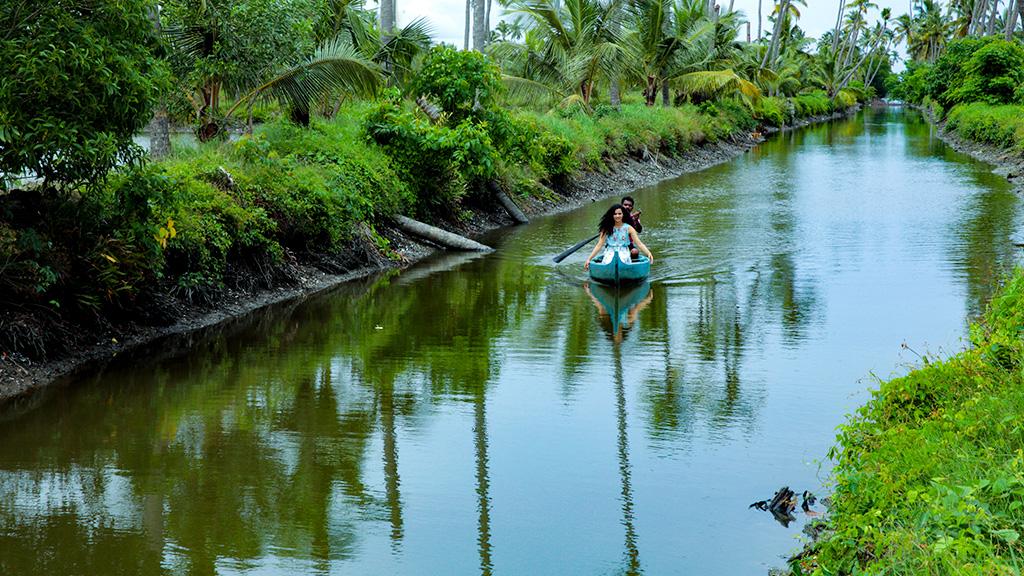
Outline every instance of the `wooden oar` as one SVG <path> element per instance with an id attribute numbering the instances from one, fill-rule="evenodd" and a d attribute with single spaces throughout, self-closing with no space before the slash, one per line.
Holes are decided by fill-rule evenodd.
<path id="1" fill-rule="evenodd" d="M 560 262 L 570 255 L 599 237 L 600 233 L 593 236 L 578 243 L 554 257 L 553 260 L 556 264 Z"/>

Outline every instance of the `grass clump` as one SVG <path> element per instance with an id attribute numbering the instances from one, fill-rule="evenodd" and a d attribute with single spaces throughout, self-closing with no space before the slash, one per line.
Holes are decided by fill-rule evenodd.
<path id="1" fill-rule="evenodd" d="M 882 383 L 870 401 L 841 426 L 836 446 L 829 455 L 837 462 L 833 474 L 835 492 L 829 518 L 830 531 L 815 545 L 814 553 L 798 562 L 801 573 L 826 574 L 880 573 L 889 574 L 1019 574 L 1024 560 L 1024 377 L 1024 271 L 1018 270 L 992 302 L 983 320 L 971 327 L 972 348 L 946 360 L 924 359 L 924 365 L 905 376 Z"/>

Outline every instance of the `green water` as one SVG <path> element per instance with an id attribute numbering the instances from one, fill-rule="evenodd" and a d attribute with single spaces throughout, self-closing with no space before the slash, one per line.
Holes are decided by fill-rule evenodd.
<path id="1" fill-rule="evenodd" d="M 355 282 L 306 300 L 275 307 L 184 340 L 169 340 L 43 396 L 8 407 L 0 422 L 0 575 L 195 574 L 763 574 L 796 547 L 805 514 L 786 526 L 747 506 L 784 486 L 821 493 L 829 470 L 824 456 L 844 415 L 864 401 L 876 378 L 904 372 L 920 353 L 951 354 L 963 345 L 967 317 L 979 313 L 999 276 L 1015 263 L 1020 203 L 1005 181 L 943 145 L 919 116 L 883 110 L 777 137 L 729 163 L 636 192 L 647 243 L 657 258 L 650 283 L 619 295 L 584 284 L 583 251 L 555 266 L 550 257 L 591 233 L 604 202 L 487 236 L 497 252 L 480 256 L 441 255 L 404 271 Z"/>

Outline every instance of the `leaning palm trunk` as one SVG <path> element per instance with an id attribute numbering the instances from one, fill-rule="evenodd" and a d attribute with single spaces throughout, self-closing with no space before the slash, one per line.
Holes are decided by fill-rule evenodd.
<path id="1" fill-rule="evenodd" d="M 842 16 L 845 10 L 846 0 L 840 0 L 840 3 L 837 15 L 836 24 L 833 32 L 832 47 L 832 53 L 834 57 L 839 47 L 839 44 L 842 20 Z"/>
<path id="2" fill-rule="evenodd" d="M 1017 7 L 1019 0 L 1010 0 L 1007 6 L 1006 14 L 1005 18 L 1004 37 L 1007 42 L 1012 41 L 1015 28 L 1018 16 Z"/>
<path id="3" fill-rule="evenodd" d="M 778 6 L 777 16 L 773 28 L 772 38 L 768 49 L 765 54 L 760 66 L 762 69 L 768 67 L 768 64 L 773 61 L 777 56 L 777 51 L 779 47 L 782 28 L 782 24 L 784 20 L 784 16 L 789 4 L 789 0 L 782 0 Z"/>
<path id="4" fill-rule="evenodd" d="M 971 20 L 968 27 L 968 35 L 978 34 L 981 29 L 982 21 L 986 12 L 987 4 L 987 0 L 975 0 L 971 16 Z"/>
<path id="5" fill-rule="evenodd" d="M 853 78 L 856 72 L 864 63 L 870 54 L 877 50 L 878 44 L 881 38 L 880 38 L 875 41 L 875 43 L 861 58 L 842 80 L 835 88 L 835 93 L 831 96 L 834 98 L 842 90 L 846 87 Z"/>
<path id="6" fill-rule="evenodd" d="M 992 9 L 988 19 L 987 26 L 986 35 L 990 36 L 995 34 L 995 29 L 998 13 L 999 0 L 994 0 L 992 5 Z"/>

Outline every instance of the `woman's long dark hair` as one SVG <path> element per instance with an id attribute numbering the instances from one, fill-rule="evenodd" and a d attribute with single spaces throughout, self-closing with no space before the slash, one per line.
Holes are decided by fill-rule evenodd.
<path id="1" fill-rule="evenodd" d="M 608 237 L 612 234 L 614 226 L 614 213 L 617 209 L 622 210 L 623 216 L 623 222 L 627 222 L 626 217 L 628 213 L 622 206 L 621 204 L 616 203 L 611 206 L 601 218 L 598 225 L 599 231 L 604 232 Z"/>

